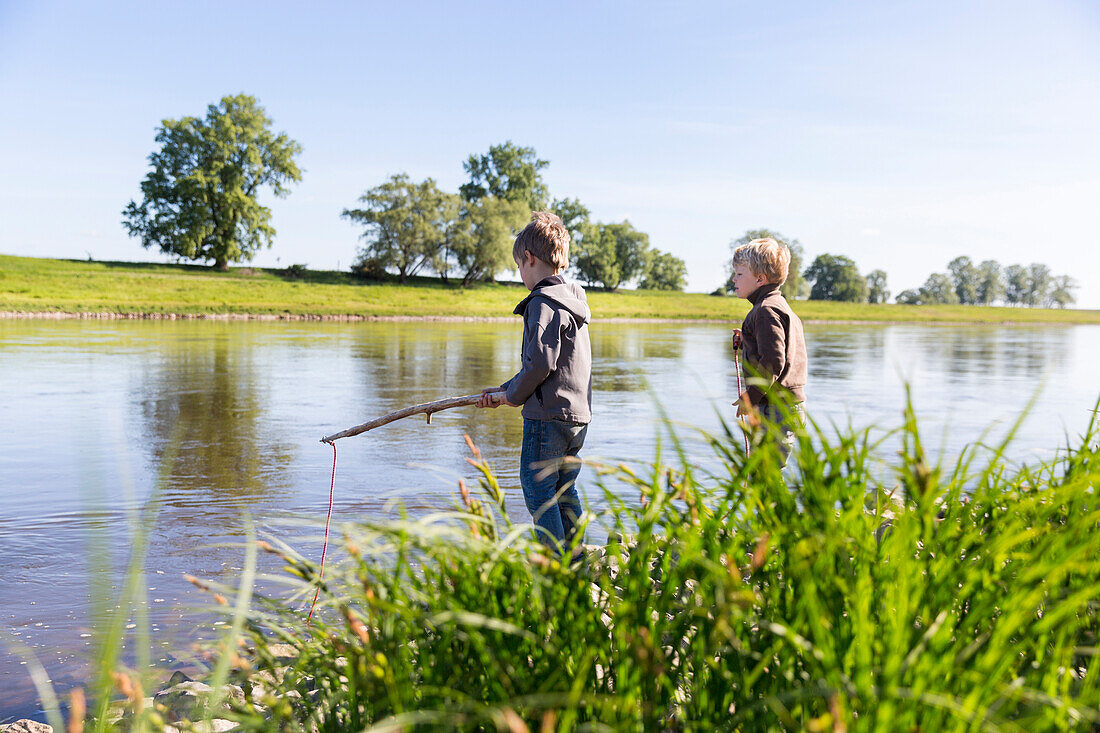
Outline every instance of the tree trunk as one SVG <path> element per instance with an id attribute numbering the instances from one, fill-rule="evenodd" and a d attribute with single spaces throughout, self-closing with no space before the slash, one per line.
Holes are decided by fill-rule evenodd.
<path id="1" fill-rule="evenodd" d="M 224 258 L 217 258 L 213 266 L 215 270 L 224 272 L 228 271 L 228 261 Z"/>

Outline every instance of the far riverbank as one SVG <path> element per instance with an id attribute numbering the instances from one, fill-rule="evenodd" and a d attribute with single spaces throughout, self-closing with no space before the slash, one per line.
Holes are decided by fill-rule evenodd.
<path id="1" fill-rule="evenodd" d="M 362 281 L 343 271 L 293 271 L 243 267 L 220 273 L 199 265 L 61 260 L 0 255 L 0 318 L 95 319 L 316 321 L 427 320 L 456 321 L 506 321 L 525 292 L 519 283 L 481 283 L 466 289 L 442 282 L 437 278 L 412 278 L 408 283 Z M 794 308 L 806 322 L 1037 323 L 1100 324 L 1100 310 L 1067 310 L 965 306 L 915 306 L 804 301 L 795 301 Z M 594 318 L 603 321 L 642 322 L 739 322 L 748 310 L 747 302 L 736 298 L 695 293 L 626 290 L 612 293 L 590 288 L 589 299 Z"/>

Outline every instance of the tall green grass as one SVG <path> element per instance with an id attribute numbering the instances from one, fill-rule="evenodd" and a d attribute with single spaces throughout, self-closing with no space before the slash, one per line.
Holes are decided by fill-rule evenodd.
<path id="1" fill-rule="evenodd" d="M 867 431 L 832 431 L 810 424 L 784 472 L 770 440 L 746 456 L 734 427 L 706 438 L 721 469 L 704 471 L 682 451 L 671 429 L 663 453 L 647 466 L 601 466 L 585 475 L 603 491 L 605 510 L 589 514 L 591 536 L 603 528 L 613 539 L 577 565 L 562 564 L 505 517 L 504 496 L 488 464 L 475 452 L 480 492 L 459 488 L 455 511 L 390 523 L 344 525 L 343 559 L 328 568 L 322 586 L 323 611 L 307 626 L 302 606 L 317 581 L 317 564 L 276 540 L 261 546 L 284 557 L 293 600 L 257 596 L 235 613 L 250 651 L 237 661 L 237 673 L 253 696 L 232 714 L 244 729 L 310 731 L 446 729 L 455 730 L 1035 731 L 1089 730 L 1100 724 L 1096 655 L 1100 590 L 1100 427 L 1094 419 L 1083 437 L 1048 464 L 1012 469 L 1001 446 L 971 449 L 949 464 L 926 455 L 911 411 L 899 432 L 903 448 L 900 460 L 885 461 Z"/>
<path id="2" fill-rule="evenodd" d="M 342 560 L 330 566 L 321 585 L 322 611 L 307 625 L 304 608 L 318 582 L 318 565 L 281 541 L 249 542 L 239 588 L 196 582 L 220 602 L 231 620 L 208 660 L 214 700 L 197 708 L 205 719 L 232 717 L 243 730 L 608 730 L 1025 731 L 1092 730 L 1100 726 L 1100 689 L 1096 659 L 1100 589 L 1100 422 L 1048 463 L 1015 468 L 1006 460 L 1007 444 L 972 448 L 950 463 L 927 456 L 911 409 L 899 431 L 901 456 L 886 461 L 869 431 L 806 429 L 785 471 L 772 441 L 762 440 L 746 456 L 736 427 L 703 438 L 716 457 L 707 471 L 683 450 L 671 426 L 651 464 L 592 466 L 586 478 L 603 492 L 602 510 L 588 514 L 590 536 L 612 537 L 578 564 L 562 563 L 505 516 L 504 494 L 490 466 L 471 444 L 478 488 L 459 483 L 454 510 L 397 522 L 344 524 Z M 156 682 L 139 647 L 137 671 L 122 668 L 120 649 L 127 635 L 118 616 L 102 618 L 85 730 L 163 730 L 167 714 L 143 700 Z M 133 517 L 136 539 L 122 605 L 139 612 L 143 539 L 155 517 L 156 498 Z M 267 597 L 252 589 L 258 548 L 284 558 L 286 593 Z M 39 667 L 30 664 L 52 724 L 79 729 L 83 696 L 66 712 Z M 226 696 L 225 682 L 240 683 L 245 694 Z"/>

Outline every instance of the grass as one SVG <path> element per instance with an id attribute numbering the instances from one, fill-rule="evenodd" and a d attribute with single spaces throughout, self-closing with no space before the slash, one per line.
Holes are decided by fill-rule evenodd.
<path id="1" fill-rule="evenodd" d="M 0 311 L 141 314 L 246 314 L 264 316 L 334 316 L 415 317 L 434 316 L 507 317 L 525 292 L 520 284 L 482 284 L 466 289 L 444 285 L 436 278 L 418 278 L 408 284 L 359 282 L 348 273 L 309 270 L 286 276 L 274 269 L 236 268 L 224 274 L 196 265 L 57 260 L 0 255 Z M 1027 323 L 1100 323 L 1100 311 L 956 306 L 908 306 L 799 301 L 793 306 L 804 320 Z M 595 318 L 631 318 L 741 320 L 749 307 L 746 301 L 702 294 L 643 291 L 603 292 L 591 289 L 589 299 Z"/>
<path id="2" fill-rule="evenodd" d="M 509 524 L 493 470 L 474 449 L 481 492 L 459 487 L 455 511 L 403 522 L 343 526 L 343 560 L 330 566 L 322 586 L 322 612 L 307 626 L 303 608 L 318 580 L 316 563 L 278 541 L 258 543 L 284 559 L 292 601 L 250 594 L 250 588 L 212 587 L 212 592 L 237 597 L 232 634 L 221 649 L 248 649 L 233 656 L 236 679 L 270 681 L 227 714 L 245 730 L 327 731 L 441 729 L 448 730 L 1040 731 L 1091 730 L 1100 724 L 1097 642 L 1100 587 L 1100 427 L 1095 419 L 1082 439 L 1049 464 L 1011 469 L 1003 445 L 971 448 L 951 464 L 929 460 L 910 410 L 900 430 L 904 451 L 888 470 L 865 431 L 830 432 L 814 426 L 801 438 L 786 476 L 770 443 L 759 445 L 746 457 L 735 430 L 705 437 L 723 467 L 705 475 L 679 450 L 676 435 L 669 430 L 669 455 L 644 466 L 601 466 L 598 482 L 609 508 L 588 520 L 612 532 L 613 541 L 576 567 L 560 563 L 528 538 L 528 527 Z"/>
<path id="3" fill-rule="evenodd" d="M 951 463 L 926 456 L 911 409 L 898 431 L 904 450 L 887 465 L 866 430 L 829 430 L 810 424 L 784 473 L 772 442 L 762 442 L 746 456 L 737 429 L 704 436 L 720 467 L 705 473 L 685 453 L 671 427 L 651 464 L 590 466 L 586 480 L 604 493 L 606 510 L 588 513 L 589 533 L 607 530 L 613 539 L 577 566 L 560 563 L 505 516 L 503 494 L 491 468 L 471 443 L 478 490 L 460 482 L 452 511 L 397 522 L 344 524 L 338 557 L 325 572 L 319 614 L 307 625 L 304 611 L 319 581 L 317 564 L 285 543 L 248 540 L 239 587 L 195 582 L 210 591 L 228 616 L 227 632 L 208 658 L 216 699 L 197 708 L 200 717 L 231 718 L 244 730 L 329 731 L 376 730 L 531 730 L 1088 731 L 1100 725 L 1100 672 L 1097 661 L 1100 596 L 1100 424 L 1095 417 L 1082 437 L 1051 462 L 1014 468 L 1006 457 L 1008 444 L 971 447 Z M 125 630 L 105 628 L 85 729 L 163 730 L 164 712 L 143 705 L 140 675 L 116 668 Z M 275 598 L 253 591 L 257 549 L 281 556 L 286 572 L 271 578 L 289 589 Z M 105 713 L 115 684 L 129 715 L 117 724 Z M 41 692 L 56 726 L 63 714 L 44 680 Z M 241 683 L 245 694 L 224 698 L 221 681 Z M 136 603 L 140 583 L 128 583 L 127 602 Z"/>

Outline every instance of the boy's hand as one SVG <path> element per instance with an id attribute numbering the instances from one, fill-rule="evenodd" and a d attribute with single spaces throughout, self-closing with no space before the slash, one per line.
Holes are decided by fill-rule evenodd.
<path id="1" fill-rule="evenodd" d="M 737 408 L 737 417 L 745 417 L 748 422 L 752 425 L 758 424 L 759 420 L 758 413 L 756 409 L 751 403 L 748 392 L 744 391 L 738 398 L 734 404 Z"/>
<path id="2" fill-rule="evenodd" d="M 479 408 L 496 408 L 502 405 L 511 405 L 507 401 L 505 392 L 498 387 L 491 388 L 483 388 L 480 399 L 475 405 Z"/>
<path id="3" fill-rule="evenodd" d="M 740 349 L 742 345 L 742 333 L 740 329 L 734 328 L 732 334 L 732 345 L 734 349 Z"/>

